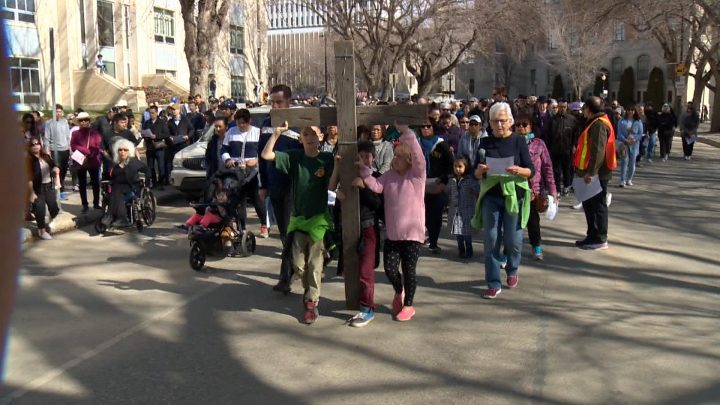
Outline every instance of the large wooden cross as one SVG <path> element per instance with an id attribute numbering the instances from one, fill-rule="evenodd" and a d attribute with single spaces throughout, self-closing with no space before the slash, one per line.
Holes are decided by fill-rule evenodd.
<path id="1" fill-rule="evenodd" d="M 346 198 L 342 203 L 342 248 L 346 301 L 347 309 L 358 309 L 360 293 L 358 244 L 360 235 L 359 204 L 358 190 L 351 186 L 351 182 L 358 175 L 354 162 L 357 155 L 357 125 L 391 125 L 395 123 L 409 125 L 421 125 L 427 118 L 427 107 L 419 105 L 375 106 L 356 106 L 356 97 L 354 51 L 353 41 L 338 41 L 334 43 L 336 86 L 336 107 L 277 109 L 270 110 L 272 125 L 276 127 L 287 121 L 290 127 L 320 126 L 337 125 L 339 132 L 339 153 L 341 157 L 340 187 Z"/>

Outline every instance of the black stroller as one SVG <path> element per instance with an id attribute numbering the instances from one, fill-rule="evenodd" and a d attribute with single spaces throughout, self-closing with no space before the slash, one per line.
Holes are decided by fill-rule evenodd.
<path id="1" fill-rule="evenodd" d="M 201 271 L 208 257 L 247 257 L 252 255 L 256 248 L 256 239 L 254 234 L 244 228 L 244 209 L 241 213 L 239 209 L 243 198 L 247 198 L 241 191 L 242 187 L 246 182 L 245 171 L 237 169 L 221 169 L 210 180 L 204 195 L 204 203 L 190 204 L 196 209 L 197 213 L 203 215 L 209 210 L 221 218 L 220 222 L 211 226 L 207 229 L 200 227 L 195 227 L 187 232 L 191 247 L 189 259 L 191 268 L 196 271 Z M 224 190 L 229 198 L 223 203 L 212 200 L 218 190 Z"/>

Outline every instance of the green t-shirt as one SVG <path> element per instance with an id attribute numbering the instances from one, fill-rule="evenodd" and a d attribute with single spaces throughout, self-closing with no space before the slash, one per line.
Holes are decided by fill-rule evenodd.
<path id="1" fill-rule="evenodd" d="M 283 152 L 275 151 L 275 165 L 277 169 L 289 175 L 292 183 L 294 216 L 301 216 L 307 219 L 327 212 L 328 206 L 328 187 L 334 164 L 334 158 L 332 154 L 327 152 L 320 152 L 318 156 L 313 158 L 306 156 L 303 149 L 296 149 Z"/>

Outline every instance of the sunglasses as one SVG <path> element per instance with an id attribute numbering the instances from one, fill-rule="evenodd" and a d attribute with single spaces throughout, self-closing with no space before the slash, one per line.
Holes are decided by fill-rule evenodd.
<path id="1" fill-rule="evenodd" d="M 470 122 L 469 124 L 472 126 L 478 126 L 481 124 L 478 122 Z"/>
<path id="2" fill-rule="evenodd" d="M 123 151 L 127 152 L 130 150 L 126 148 L 119 148 L 118 151 Z"/>
<path id="3" fill-rule="evenodd" d="M 91 120 L 89 119 L 80 119 L 77 121 L 82 122 L 88 122 Z"/>
<path id="4" fill-rule="evenodd" d="M 460 124 L 468 124 L 471 122 L 469 121 L 460 121 Z"/>
<path id="5" fill-rule="evenodd" d="M 530 125 L 530 123 L 526 122 L 521 122 L 517 124 L 520 127 L 529 127 Z"/>
<path id="6" fill-rule="evenodd" d="M 421 125 L 420 128 L 426 129 L 431 128 L 432 128 L 432 125 Z"/>

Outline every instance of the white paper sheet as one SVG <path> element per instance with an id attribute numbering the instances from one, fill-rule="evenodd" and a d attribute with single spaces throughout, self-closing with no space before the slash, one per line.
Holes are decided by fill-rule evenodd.
<path id="1" fill-rule="evenodd" d="M 488 171 L 487 175 L 511 175 L 505 171 L 507 168 L 514 165 L 514 157 L 510 156 L 512 157 L 498 158 L 486 157 L 486 164 L 488 167 Z"/>
<path id="2" fill-rule="evenodd" d="M 152 134 L 151 130 L 149 129 L 145 129 L 141 131 L 141 136 L 145 138 L 150 138 L 150 137 Z"/>
<path id="3" fill-rule="evenodd" d="M 558 202 L 550 195 L 548 195 L 548 208 L 546 212 L 546 218 L 551 221 L 554 220 L 557 214 L 558 210 Z"/>
<path id="4" fill-rule="evenodd" d="M 334 206 L 336 201 L 336 193 L 332 191 L 328 190 L 328 205 Z"/>
<path id="5" fill-rule="evenodd" d="M 81 165 L 84 163 L 85 159 L 85 155 L 80 152 L 81 151 L 75 150 L 72 154 L 70 158 L 78 164 Z"/>
<path id="6" fill-rule="evenodd" d="M 572 186 L 574 190 L 574 195 L 578 202 L 583 202 L 593 197 L 602 191 L 602 187 L 599 180 L 599 176 L 593 176 L 590 183 L 585 183 L 584 177 L 574 177 L 573 181 Z"/>

